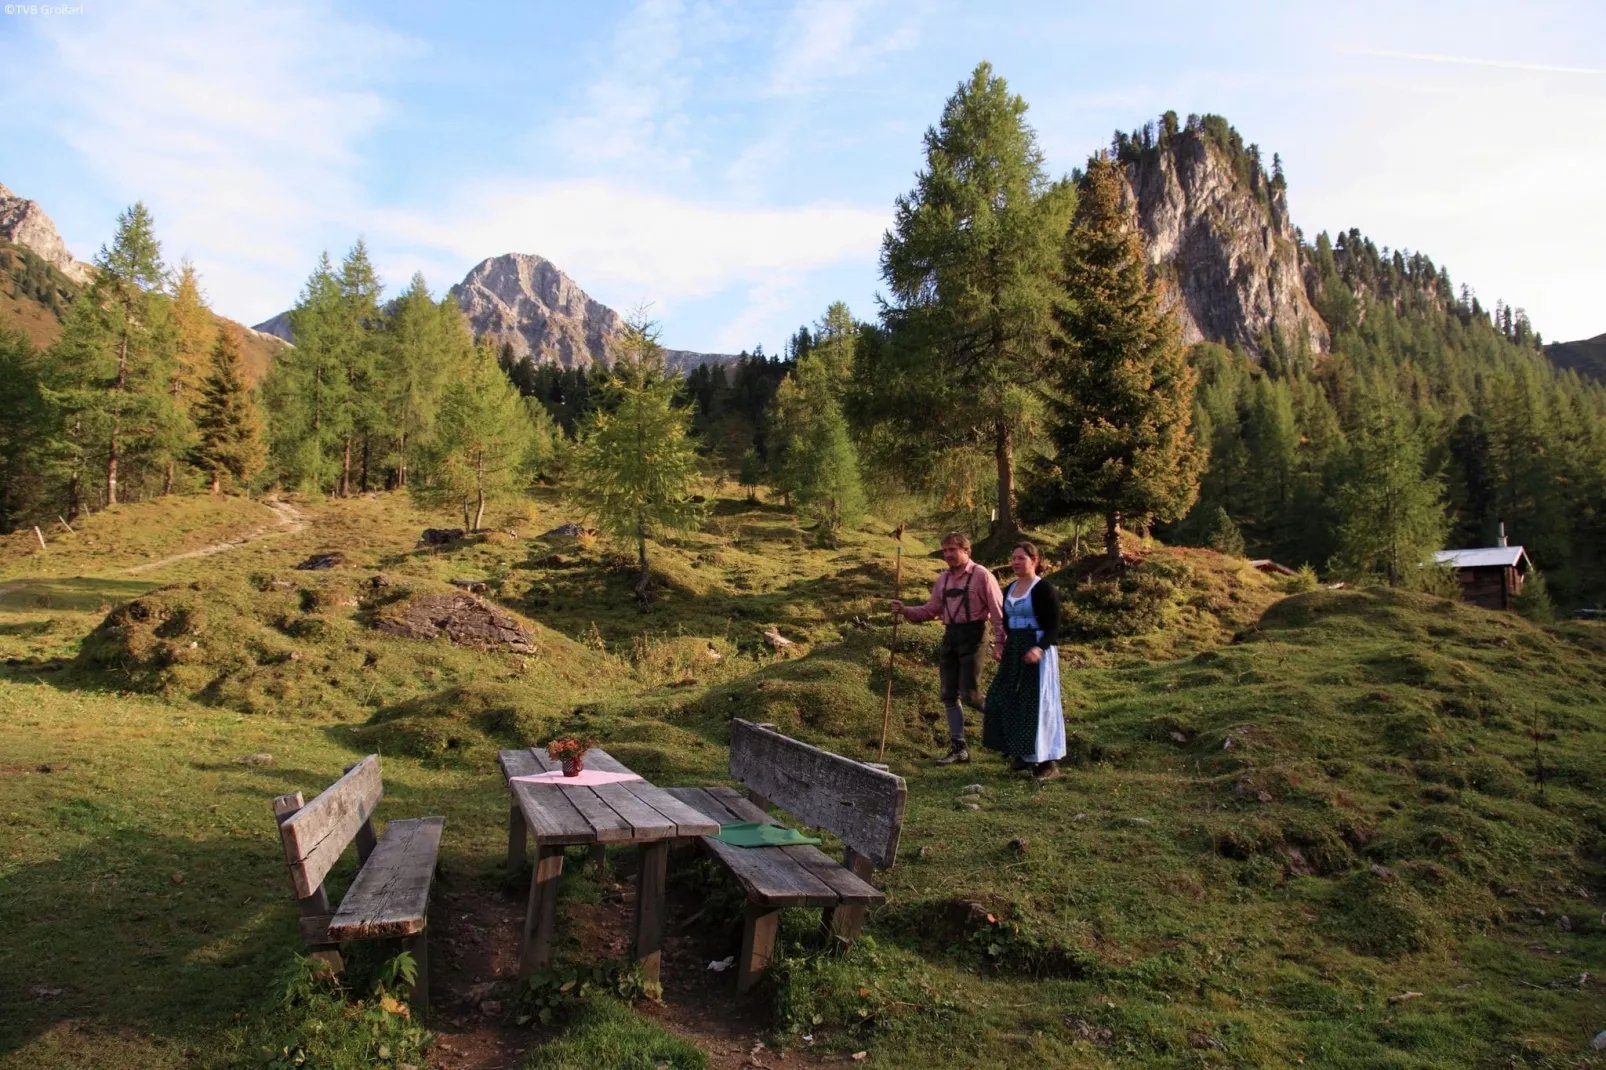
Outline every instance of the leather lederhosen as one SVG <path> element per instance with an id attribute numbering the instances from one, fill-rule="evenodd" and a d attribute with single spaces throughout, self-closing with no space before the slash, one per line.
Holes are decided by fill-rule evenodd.
<path id="1" fill-rule="evenodd" d="M 981 709 L 983 704 L 979 688 L 982 665 L 982 642 L 984 637 L 986 621 L 972 619 L 969 595 L 975 572 L 973 567 L 963 588 L 944 586 L 944 600 L 960 598 L 965 620 L 953 621 L 958 611 L 949 612 L 939 653 L 940 697 L 945 704 L 960 701 L 974 709 Z"/>

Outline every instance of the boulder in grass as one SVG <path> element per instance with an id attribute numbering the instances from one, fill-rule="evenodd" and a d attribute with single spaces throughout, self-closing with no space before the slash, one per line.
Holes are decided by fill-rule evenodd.
<path id="1" fill-rule="evenodd" d="M 451 585 L 475 594 L 484 593 L 488 591 L 488 585 L 485 581 L 462 579 L 453 579 L 449 581 Z"/>
<path id="2" fill-rule="evenodd" d="M 591 533 L 580 524 L 571 522 L 560 525 L 544 533 L 541 537 L 546 538 L 562 537 L 575 538 Z"/>
<path id="3" fill-rule="evenodd" d="M 344 562 L 344 555 L 337 551 L 333 551 L 313 555 L 294 567 L 298 570 L 307 571 L 325 570 L 341 566 Z"/>
<path id="4" fill-rule="evenodd" d="M 520 622 L 470 593 L 420 595 L 385 610 L 373 625 L 381 633 L 401 638 L 427 640 L 443 637 L 455 645 L 483 649 L 501 649 L 530 654 L 536 649 Z"/>
<path id="5" fill-rule="evenodd" d="M 419 542 L 419 546 L 439 546 L 448 544 L 462 538 L 465 533 L 464 529 L 455 528 L 451 529 L 431 529 L 423 529 Z"/>

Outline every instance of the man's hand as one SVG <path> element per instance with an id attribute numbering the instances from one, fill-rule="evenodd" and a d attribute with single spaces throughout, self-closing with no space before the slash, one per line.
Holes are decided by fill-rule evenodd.
<path id="1" fill-rule="evenodd" d="M 904 603 L 899 600 L 889 600 L 889 607 L 894 616 L 902 616 L 905 608 Z"/>
<path id="2" fill-rule="evenodd" d="M 1039 663 L 1044 652 L 1038 647 L 1033 647 L 1026 652 L 1023 656 L 1023 660 L 1026 664 L 1035 665 Z"/>
<path id="3" fill-rule="evenodd" d="M 1001 662 L 1003 657 L 1003 649 L 1000 647 L 994 647 L 992 651 L 992 657 L 995 662 Z"/>

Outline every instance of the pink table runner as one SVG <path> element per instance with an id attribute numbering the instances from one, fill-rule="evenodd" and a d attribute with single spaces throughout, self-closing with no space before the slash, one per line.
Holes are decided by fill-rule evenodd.
<path id="1" fill-rule="evenodd" d="M 581 770 L 578 775 L 571 777 L 564 776 L 560 769 L 537 774 L 511 777 L 511 781 L 538 784 L 550 784 L 568 787 L 590 787 L 621 782 L 643 780 L 639 775 L 586 768 Z"/>

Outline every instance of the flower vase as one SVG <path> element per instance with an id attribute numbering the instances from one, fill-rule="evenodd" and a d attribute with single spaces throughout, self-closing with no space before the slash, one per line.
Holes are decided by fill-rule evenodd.
<path id="1" fill-rule="evenodd" d="M 576 756 L 562 760 L 562 772 L 565 777 L 575 777 L 579 775 L 583 768 L 583 756 Z"/>

